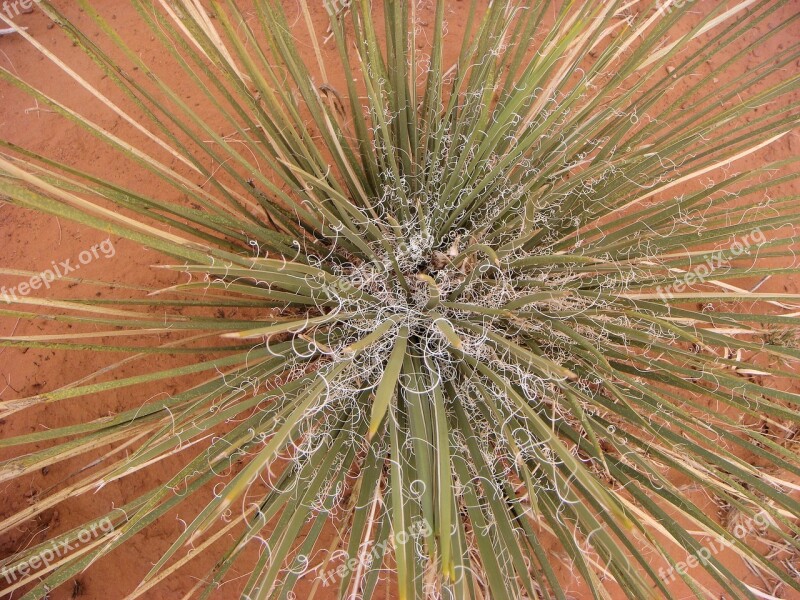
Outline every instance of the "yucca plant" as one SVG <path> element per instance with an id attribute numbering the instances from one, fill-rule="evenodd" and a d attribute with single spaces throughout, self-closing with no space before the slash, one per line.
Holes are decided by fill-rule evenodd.
<path id="1" fill-rule="evenodd" d="M 796 157 L 770 161 L 761 150 L 786 138 L 798 121 L 798 39 L 746 71 L 737 40 L 770 22 L 757 45 L 799 26 L 788 1 L 674 2 L 476 2 L 457 4 L 466 21 L 457 40 L 445 31 L 449 1 L 428 8 L 399 0 L 324 5 L 330 24 L 320 22 L 320 8 L 301 0 L 290 17 L 273 1 L 133 0 L 161 55 L 174 61 L 203 104 L 192 104 L 88 0 L 78 0 L 84 25 L 79 28 L 48 1 L 37 4 L 94 61 L 105 92 L 24 31 L 17 33 L 133 132 L 121 137 L 0 65 L 0 76 L 54 113 L 77 124 L 142 174 L 143 189 L 124 188 L 112 173 L 93 173 L 0 141 L 0 199 L 78 221 L 170 256 L 171 286 L 124 287 L 125 298 L 98 298 L 86 280 L 79 300 L 59 299 L 58 292 L 9 298 L 3 316 L 51 323 L 50 334 L 3 337 L 5 346 L 123 354 L 94 376 L 49 391 L 0 401 L 0 417 L 72 402 L 76 422 L 0 440 L 9 453 L 0 473 L 5 482 L 63 461 L 84 460 L 74 476 L 1 522 L 5 533 L 60 503 L 115 483 L 137 492 L 131 501 L 4 559 L 1 586 L 38 599 L 156 524 L 180 518 L 184 524 L 129 597 L 150 597 L 197 558 L 212 555 L 215 567 L 187 591 L 200 597 L 368 597 L 394 587 L 398 598 L 670 598 L 678 588 L 698 597 L 771 598 L 798 592 L 798 399 L 798 294 L 771 292 L 795 271 Z M 120 391 L 131 397 L 129 409 L 100 419 L 81 419 L 81 399 Z M 142 474 L 160 463 L 176 466 L 168 479 L 141 489 Z M 75 551 L 30 565 L 54 544 L 73 542 Z M 151 393 L 174 382 L 190 381 L 173 393 Z M 117 375 L 120 365 L 138 365 L 137 375 Z M 160 364 L 165 354 L 183 361 L 172 369 Z"/>

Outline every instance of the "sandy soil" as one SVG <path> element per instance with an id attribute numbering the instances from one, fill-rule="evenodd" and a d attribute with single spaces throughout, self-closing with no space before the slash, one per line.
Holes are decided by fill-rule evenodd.
<path id="1" fill-rule="evenodd" d="M 76 126 L 37 106 L 32 98 L 0 82 L 0 137 L 70 165 L 103 174 L 121 185 L 157 193 L 160 189 L 158 182 L 142 181 L 137 171 L 127 169 L 111 151 L 97 144 Z M 5 204 L 0 205 L 0 266 L 38 272 L 48 267 L 53 261 L 76 260 L 81 252 L 105 240 L 105 234 L 58 219 Z M 165 519 L 53 593 L 50 598 L 119 598 L 133 589 L 181 527 L 177 520 Z M 0 558 L 72 527 L 97 514 L 128 501 L 145 488 L 165 479 L 181 461 L 170 461 L 103 489 L 99 493 L 67 501 L 12 534 L 0 539 Z M 53 389 L 91 373 L 107 364 L 107 355 L 30 349 L 25 351 L 0 348 L 0 398 L 9 399 Z M 0 437 L 12 436 L 111 414 L 136 406 L 154 394 L 174 392 L 182 383 L 175 382 L 175 389 L 136 388 L 135 393 L 120 393 L 54 405 L 44 410 L 28 410 L 0 423 Z M 130 284 L 174 284 L 169 274 L 150 268 L 168 260 L 127 241 L 111 237 L 115 252 L 113 257 L 101 257 L 81 267 L 76 277 Z M 18 36 L 0 37 L 0 62 L 69 105 L 80 106 L 88 99 L 85 92 L 67 84 L 64 76 Z M 83 466 L 80 461 L 64 461 L 34 475 L 0 484 L 0 517 L 21 509 L 45 491 L 73 480 L 75 470 Z M 105 91 L 114 90 L 69 41 L 38 12 L 17 17 L 30 33 Z M 102 0 L 103 13 L 112 16 L 115 27 L 129 39 L 137 40 L 136 50 L 168 77 L 172 62 L 163 60 L 157 45 L 128 2 L 121 0 Z M 209 552 L 157 588 L 148 598 L 178 598 L 207 573 L 215 558 Z M 799 154 L 800 139 L 796 133 L 737 165 L 741 169 L 779 158 Z M 0 319 L 0 335 L 54 331 L 40 323 Z M 458 40 L 466 2 L 448 2 L 448 20 L 451 39 Z M 118 118 L 99 108 L 88 115 L 121 136 L 129 130 Z M 778 37 L 748 56 L 744 69 L 764 59 L 762 53 L 774 53 L 791 39 Z M 232 580 L 217 592 L 216 598 L 235 598 L 246 574 L 246 561 Z M 54 294 L 64 298 L 77 298 L 88 293 L 85 285 L 61 284 Z M 88 26 L 88 20 L 70 0 L 55 3 L 76 19 L 76 24 Z M 90 292 L 99 296 L 122 297 L 133 292 L 124 289 L 98 287 Z M 731 52 L 747 47 L 770 24 L 765 24 L 737 42 Z M 773 290 L 798 292 L 797 278 L 768 284 Z M 773 17 L 776 21 L 800 9 L 800 2 L 794 2 Z M 116 376 L 138 373 L 147 365 L 133 365 L 122 368 Z M 20 277 L 0 276 L 0 285 L 18 285 Z M 312 55 L 309 44 L 298 43 L 309 59 Z M 320 31 L 324 31 L 322 12 L 315 12 Z M 165 357 L 162 366 L 177 364 L 173 358 Z M 582 598 L 580 587 L 575 586 L 575 598 Z M 289 11 L 295 10 L 293 2 L 285 2 Z M 676 599 L 686 592 L 676 588 Z"/>

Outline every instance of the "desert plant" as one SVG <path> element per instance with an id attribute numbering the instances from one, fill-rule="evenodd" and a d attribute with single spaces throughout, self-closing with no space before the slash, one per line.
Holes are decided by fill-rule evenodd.
<path id="1" fill-rule="evenodd" d="M 130 597 L 142 596 L 226 536 L 237 536 L 194 592 L 210 598 L 249 548 L 259 549 L 240 592 L 250 598 L 282 597 L 310 579 L 308 596 L 321 595 L 319 577 L 335 566 L 324 551 L 342 548 L 352 562 L 335 576 L 341 597 L 372 597 L 386 571 L 400 598 L 566 598 L 570 583 L 556 567 L 563 561 L 592 597 L 607 598 L 612 588 L 633 599 L 668 596 L 675 579 L 703 598 L 716 588 L 730 598 L 772 597 L 782 587 L 798 591 L 797 410 L 798 348 L 781 342 L 798 324 L 797 294 L 764 292 L 758 284 L 792 273 L 798 198 L 781 192 L 795 179 L 795 160 L 760 160 L 756 168 L 739 170 L 737 162 L 784 138 L 798 122 L 798 41 L 749 70 L 738 69 L 749 49 L 729 51 L 736 40 L 790 5 L 776 0 L 699 3 L 471 1 L 455 64 L 446 62 L 445 1 L 436 1 L 432 20 L 422 24 L 416 2 L 329 4 L 331 40 L 303 0 L 295 24 L 274 1 L 133 0 L 151 34 L 234 134 L 224 135 L 144 60 L 87 0 L 77 2 L 107 41 L 88 35 L 46 0 L 38 4 L 116 86 L 113 99 L 22 30 L 22 37 L 138 134 L 125 140 L 2 66 L 0 77 L 108 146 L 171 193 L 158 195 L 120 187 L 112 175 L 87 172 L 0 141 L 0 198 L 92 226 L 174 257 L 174 286 L 132 289 L 127 299 L 17 297 L 3 315 L 75 325 L 69 333 L 4 337 L 5 345 L 129 353 L 93 378 L 0 404 L 0 416 L 98 394 L 200 374 L 205 379 L 176 393 L 135 400 L 128 412 L 0 440 L 17 454 L 2 464 L 2 480 L 21 477 L 58 461 L 109 452 L 71 480 L 1 522 L 5 532 L 66 499 L 118 481 L 133 482 L 149 465 L 177 457 L 185 461 L 172 478 L 88 523 L 4 559 L 4 573 L 20 573 L 44 549 L 108 519 L 114 528 L 7 587 L 37 598 L 198 497 L 203 503 Z M 703 549 L 711 542 L 730 547 L 764 582 L 760 588 L 744 583 L 734 565 Z M 760 43 L 799 24 L 796 13 L 761 36 Z M 111 366 L 140 364 L 140 375 L 114 377 Z M 187 357 L 176 369 L 157 366 L 164 353 Z M 752 546 L 748 534 L 770 542 L 771 552 Z M 703 556 L 696 569 L 678 568 L 689 556 Z M 697 491 L 725 509 L 718 519 Z M 690 8 L 703 13 L 683 30 Z M 305 65 L 298 39 L 314 53 Z M 134 335 L 148 344 L 124 345 Z"/>

